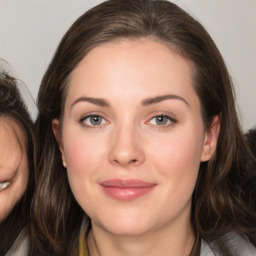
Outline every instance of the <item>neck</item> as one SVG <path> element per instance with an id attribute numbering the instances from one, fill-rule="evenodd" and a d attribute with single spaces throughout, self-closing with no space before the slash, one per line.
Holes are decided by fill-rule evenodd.
<path id="1" fill-rule="evenodd" d="M 190 255 L 191 250 L 193 246 L 194 241 L 194 237 L 190 223 L 185 223 L 188 224 L 181 227 L 179 225 L 179 229 L 173 225 L 170 230 L 170 227 L 168 225 L 157 230 L 153 232 L 148 232 L 140 235 L 132 236 L 126 236 L 111 234 L 95 225 L 92 224 L 92 229 L 89 234 L 88 239 L 88 245 L 90 253 L 90 256 L 106 256 L 108 255 L 117 256 L 121 255 L 126 256 L 134 256 L 132 255 L 141 256 L 147 255 L 150 256 L 157 255 L 170 256 L 168 255 L 177 256 L 185 256 Z"/>

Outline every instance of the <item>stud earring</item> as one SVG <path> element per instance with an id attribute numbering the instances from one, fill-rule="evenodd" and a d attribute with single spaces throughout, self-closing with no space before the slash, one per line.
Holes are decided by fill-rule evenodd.
<path id="1" fill-rule="evenodd" d="M 66 168 L 67 167 L 65 159 L 64 152 L 62 148 L 60 148 L 60 150 L 62 162 L 63 167 Z"/>

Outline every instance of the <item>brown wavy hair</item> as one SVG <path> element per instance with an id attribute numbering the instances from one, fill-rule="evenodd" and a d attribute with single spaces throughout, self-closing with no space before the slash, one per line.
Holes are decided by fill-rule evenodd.
<path id="1" fill-rule="evenodd" d="M 17 123 L 19 127 L 23 130 L 26 136 L 26 153 L 28 157 L 29 170 L 29 174 L 28 185 L 26 189 L 24 194 L 4 221 L 0 222 L 0 255 L 4 255 L 10 248 L 24 227 L 29 225 L 30 221 L 30 208 L 33 194 L 34 190 L 34 158 L 33 160 L 34 152 L 34 126 L 28 111 L 19 92 L 17 80 L 6 73 L 1 71 L 0 76 L 0 117 L 6 117 L 13 121 Z"/>
<path id="2" fill-rule="evenodd" d="M 239 232 L 247 236 L 256 245 L 255 213 L 245 199 L 251 194 L 246 182 L 256 175 L 248 166 L 249 151 L 237 116 L 232 82 L 223 59 L 211 37 L 200 23 L 183 10 L 173 3 L 162 0 L 157 1 L 151 0 L 111 0 L 102 3 L 88 11 L 78 18 L 63 37 L 49 66 L 42 80 L 38 96 L 38 105 L 39 113 L 36 123 L 36 128 L 39 145 L 37 149 L 37 189 L 33 205 L 34 217 L 35 246 L 42 255 L 63 255 L 74 255 L 77 248 L 78 235 L 84 213 L 74 198 L 70 189 L 66 172 L 63 168 L 59 149 L 52 130 L 52 121 L 55 117 L 61 120 L 69 81 L 72 72 L 89 51 L 100 44 L 122 38 L 129 39 L 148 38 L 164 43 L 169 48 L 194 64 L 193 78 L 193 85 L 201 103 L 201 111 L 205 126 L 208 129 L 214 116 L 219 114 L 221 126 L 216 152 L 214 156 L 210 161 L 201 164 L 198 179 L 193 196 L 191 221 L 195 237 L 195 242 L 190 255 L 200 255 L 200 239 L 207 241 L 218 241 L 220 237 L 231 230 Z"/>

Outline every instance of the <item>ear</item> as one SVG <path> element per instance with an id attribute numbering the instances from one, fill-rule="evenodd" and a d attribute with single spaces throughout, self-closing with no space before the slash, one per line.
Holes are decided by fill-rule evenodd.
<path id="1" fill-rule="evenodd" d="M 215 152 L 217 145 L 220 129 L 220 118 L 217 114 L 217 116 L 214 116 L 212 123 L 208 130 L 205 133 L 204 138 L 204 142 L 202 151 L 201 156 L 201 162 L 209 161 Z"/>
<path id="2" fill-rule="evenodd" d="M 60 123 L 59 119 L 53 119 L 52 124 L 52 128 L 54 135 L 59 147 L 62 159 L 63 165 L 65 167 L 66 167 L 66 163 L 64 154 L 64 150 L 62 140 L 61 132 Z"/>

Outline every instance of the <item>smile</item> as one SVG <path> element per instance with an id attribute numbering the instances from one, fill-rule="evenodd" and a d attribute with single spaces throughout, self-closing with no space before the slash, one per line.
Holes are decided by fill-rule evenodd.
<path id="1" fill-rule="evenodd" d="M 108 180 L 101 183 L 99 184 L 102 186 L 103 190 L 106 194 L 112 198 L 122 201 L 131 201 L 143 196 L 148 193 L 156 187 L 156 183 L 149 183 L 144 181 L 138 180 L 133 180 L 135 179 L 130 180 L 112 179 L 113 180 Z"/>
<path id="2" fill-rule="evenodd" d="M 4 190 L 6 188 L 10 185 L 10 182 L 0 182 L 0 191 Z"/>

